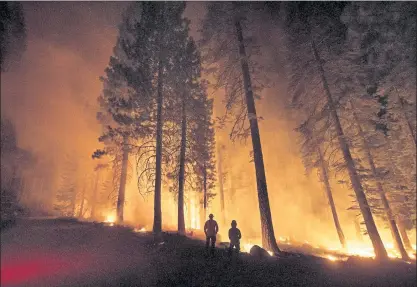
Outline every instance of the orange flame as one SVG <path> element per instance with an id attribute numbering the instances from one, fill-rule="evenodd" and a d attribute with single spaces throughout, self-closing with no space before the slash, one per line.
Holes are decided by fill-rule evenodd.
<path id="1" fill-rule="evenodd" d="M 116 221 L 116 216 L 112 214 L 108 214 L 106 217 L 104 222 L 110 224 L 108 225 L 113 226 Z"/>

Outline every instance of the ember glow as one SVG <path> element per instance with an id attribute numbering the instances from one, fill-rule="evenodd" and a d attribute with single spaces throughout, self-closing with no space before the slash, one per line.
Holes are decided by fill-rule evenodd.
<path id="1" fill-rule="evenodd" d="M 351 256 L 358 256 L 370 258 L 375 258 L 375 254 L 373 250 L 372 246 L 361 243 L 353 242 L 349 242 L 348 245 L 347 250 L 339 249 L 329 249 L 329 250 L 338 252 Z M 390 258 L 401 258 L 401 254 L 397 251 L 393 243 L 389 242 L 385 243 L 384 244 L 384 245 Z M 411 252 L 407 253 L 411 259 L 415 259 L 415 255 Z"/>
<path id="2" fill-rule="evenodd" d="M 374 258 L 375 256 L 372 247 L 366 246 L 357 245 L 351 244 L 353 245 L 348 246 L 346 253 L 348 255 L 354 255 L 364 257 Z"/>
<path id="3" fill-rule="evenodd" d="M 333 262 L 338 261 L 346 261 L 351 256 L 357 256 L 365 258 L 375 258 L 375 254 L 371 245 L 364 242 L 348 241 L 345 249 L 338 247 L 333 247 L 338 244 L 329 244 L 329 247 L 316 245 L 306 240 L 299 242 L 286 236 L 279 236 L 278 244 L 283 251 L 293 251 L 313 255 L 327 259 Z M 401 258 L 401 256 L 392 243 L 388 242 L 384 244 L 390 258 Z M 242 251 L 249 253 L 253 245 L 263 246 L 257 241 L 243 241 L 242 246 Z M 415 250 L 408 253 L 411 260 L 415 260 Z M 272 252 L 267 250 L 270 255 L 273 256 Z"/>
<path id="4" fill-rule="evenodd" d="M 243 247 L 243 251 L 247 253 L 250 253 L 250 250 L 254 245 L 263 246 L 259 243 L 254 243 L 256 244 L 250 243 L 243 243 L 242 245 Z M 273 252 L 272 251 L 266 250 L 270 256 L 273 256 Z"/>
<path id="5" fill-rule="evenodd" d="M 108 214 L 110 215 L 107 215 L 104 222 L 110 224 L 108 225 L 113 226 L 116 221 L 116 216 L 112 214 Z"/>
<path id="6" fill-rule="evenodd" d="M 335 256 L 329 255 L 327 255 L 327 259 L 329 259 L 331 261 L 337 261 L 338 260 Z"/>
<path id="7" fill-rule="evenodd" d="M 134 230 L 133 231 L 137 233 L 141 233 L 146 232 L 146 231 L 145 227 L 141 227 L 143 228 L 134 228 Z"/>
<path id="8" fill-rule="evenodd" d="M 245 243 L 241 246 L 243 246 L 243 250 L 248 253 L 250 252 L 250 250 L 254 244 L 249 243 Z"/>

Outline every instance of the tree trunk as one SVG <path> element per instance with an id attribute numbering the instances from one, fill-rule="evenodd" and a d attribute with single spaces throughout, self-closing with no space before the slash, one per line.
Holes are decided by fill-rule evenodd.
<path id="1" fill-rule="evenodd" d="M 411 251 L 413 250 L 407 233 L 404 223 L 401 219 L 397 219 L 398 226 L 404 245 L 405 249 L 409 251 Z"/>
<path id="2" fill-rule="evenodd" d="M 218 175 L 219 180 L 219 184 L 220 202 L 220 207 L 222 222 L 224 224 L 226 223 L 225 218 L 225 210 L 224 195 L 223 178 L 222 159 L 222 154 L 221 150 L 224 146 L 223 145 L 218 148 L 218 167 L 219 177 Z"/>
<path id="3" fill-rule="evenodd" d="M 417 145 L 417 140 L 412 127 L 412 124 L 407 117 L 405 111 L 404 102 L 403 98 L 399 95 L 398 90 L 397 93 L 399 98 L 399 102 L 401 106 L 401 109 L 403 113 L 403 116 L 406 122 L 409 129 L 410 135 L 414 143 L 414 147 L 415 146 Z"/>
<path id="4" fill-rule="evenodd" d="M 7 188 L 4 192 L 2 189 L 2 196 L 1 200 L 2 206 L 2 212 L 6 212 L 8 214 L 13 214 L 17 206 L 17 195 L 16 191 L 17 173 L 17 166 L 13 164 L 12 169 L 12 173 L 11 178 L 8 189 Z"/>
<path id="5" fill-rule="evenodd" d="M 187 217 L 188 224 L 190 231 L 193 227 L 193 209 L 194 207 L 192 203 L 192 197 L 190 193 L 188 197 L 187 196 L 188 212 L 188 219 Z"/>
<path id="6" fill-rule="evenodd" d="M 161 191 L 162 169 L 162 138 L 163 122 L 162 117 L 163 95 L 163 78 L 162 80 L 163 68 L 162 59 L 160 59 L 158 65 L 158 73 L 157 96 L 157 116 L 156 139 L 156 162 L 155 181 L 154 204 L 154 214 L 153 233 L 160 233 L 162 230 L 162 222 L 161 199 Z"/>
<path id="7" fill-rule="evenodd" d="M 25 189 L 26 183 L 25 176 L 22 172 L 21 177 L 19 183 L 19 191 L 17 195 L 17 202 L 22 202 L 22 198 L 24 198 L 25 193 Z"/>
<path id="8" fill-rule="evenodd" d="M 207 218 L 207 208 L 208 204 L 207 197 L 207 176 L 206 165 L 204 162 L 203 169 L 203 198 L 204 216 L 204 220 L 208 219 Z"/>
<path id="9" fill-rule="evenodd" d="M 238 185 L 236 184 L 237 180 L 235 175 L 234 175 L 231 170 L 229 173 L 229 177 L 230 187 L 228 194 L 229 194 L 229 200 L 231 204 L 229 206 L 229 210 L 230 214 L 234 214 L 234 211 L 235 205 L 233 204 L 235 200 L 235 197 L 236 189 Z"/>
<path id="10" fill-rule="evenodd" d="M 122 224 L 123 220 L 124 211 L 125 197 L 125 192 L 127 177 L 127 172 L 128 162 L 129 150 L 127 144 L 127 140 L 128 140 L 127 136 L 124 137 L 123 146 L 123 152 L 122 165 L 120 181 L 118 196 L 117 205 L 117 222 Z"/>
<path id="11" fill-rule="evenodd" d="M 377 189 L 378 193 L 380 196 L 382 202 L 386 217 L 387 217 L 391 233 L 397 249 L 400 253 L 403 260 L 408 260 L 409 258 L 401 240 L 401 237 L 398 229 L 390 206 L 384 190 L 382 185 L 378 177 L 375 165 L 372 154 L 367 142 L 361 125 L 356 114 L 354 105 L 351 100 L 351 104 L 353 112 L 353 116 L 359 130 L 359 135 L 362 140 L 364 149 L 372 174 L 376 181 Z"/>
<path id="12" fill-rule="evenodd" d="M 338 217 L 335 205 L 332 194 L 332 192 L 328 176 L 327 170 L 320 147 L 318 147 L 318 152 L 320 160 L 321 170 L 323 176 L 323 180 L 325 187 L 327 197 L 330 205 L 333 218 L 334 222 L 340 242 L 342 246 L 342 248 L 346 248 L 346 243 L 344 234 L 341 227 Z"/>
<path id="13" fill-rule="evenodd" d="M 204 192 L 199 192 L 199 209 L 200 225 L 200 229 L 202 230 L 204 226 L 206 218 L 206 216 L 204 206 Z"/>
<path id="14" fill-rule="evenodd" d="M 262 237 L 262 244 L 264 248 L 276 253 L 281 252 L 276 241 L 274 231 L 268 195 L 261 143 L 254 99 L 247 57 L 243 40 L 243 35 L 240 21 L 237 17 L 235 20 L 235 24 L 239 49 L 240 60 L 246 97 L 246 102 L 250 126 L 256 174 L 259 206 L 261 219 Z"/>
<path id="15" fill-rule="evenodd" d="M 182 114 L 181 137 L 180 157 L 179 170 L 179 178 L 178 201 L 178 234 L 185 234 L 184 206 L 184 178 L 185 164 L 186 142 L 186 129 L 187 125 L 186 118 L 186 110 L 185 95 L 183 95 L 182 100 Z M 191 219 L 191 205 L 188 209 L 189 211 L 189 216 Z"/>
<path id="16" fill-rule="evenodd" d="M 84 184 L 81 195 L 81 201 L 80 208 L 78 216 L 80 218 L 82 218 L 83 214 L 84 205 L 85 189 L 86 189 L 85 182 L 84 183 Z"/>
<path id="17" fill-rule="evenodd" d="M 356 216 L 354 219 L 354 222 L 356 234 L 357 239 L 361 242 L 363 241 L 363 237 L 362 232 L 360 225 L 359 219 Z"/>
<path id="18" fill-rule="evenodd" d="M 76 212 L 75 211 L 76 207 L 76 203 L 77 189 L 76 183 L 74 184 L 73 193 L 71 199 L 71 216 L 74 217 L 76 216 Z"/>
<path id="19" fill-rule="evenodd" d="M 376 258 L 381 259 L 388 259 L 388 256 L 378 231 L 372 214 L 369 206 L 362 186 L 358 175 L 347 143 L 344 134 L 333 100 L 321 62 L 321 59 L 316 48 L 313 38 L 311 37 L 310 39 L 313 52 L 317 66 L 327 98 L 327 102 L 333 119 L 340 147 L 343 153 L 344 160 L 346 164 L 350 179 L 362 214 L 364 219 L 368 234 L 372 243 Z"/>
<path id="20" fill-rule="evenodd" d="M 94 185 L 93 194 L 91 202 L 91 212 L 90 216 L 93 220 L 96 216 L 95 211 L 97 201 L 98 183 L 99 176 L 99 172 L 97 169 L 96 174 L 96 176 Z"/>

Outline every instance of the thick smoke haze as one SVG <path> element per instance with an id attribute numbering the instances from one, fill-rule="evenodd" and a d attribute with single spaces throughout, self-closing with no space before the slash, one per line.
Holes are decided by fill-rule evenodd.
<path id="1" fill-rule="evenodd" d="M 91 152 L 99 146 L 97 139 L 100 133 L 100 127 L 96 120 L 97 105 L 96 100 L 101 91 L 101 85 L 99 78 L 107 64 L 117 36 L 117 26 L 126 3 L 120 2 L 96 2 L 84 3 L 67 2 L 63 3 L 45 2 L 25 2 L 23 6 L 26 24 L 27 48 L 18 66 L 1 76 L 1 109 L 2 117 L 10 118 L 16 127 L 19 146 L 34 153 L 39 162 L 47 162 L 44 166 L 47 176 L 43 179 L 50 184 L 55 181 L 66 154 L 80 162 L 83 169 L 91 167 Z M 37 194 L 35 197 L 50 198 L 54 184 L 50 189 L 36 190 L 36 193 L 50 193 L 48 194 Z"/>

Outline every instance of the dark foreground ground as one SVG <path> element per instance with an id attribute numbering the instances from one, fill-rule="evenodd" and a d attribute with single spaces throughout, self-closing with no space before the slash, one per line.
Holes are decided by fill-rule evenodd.
<path id="1" fill-rule="evenodd" d="M 246 253 L 236 257 L 229 257 L 223 249 L 217 249 L 213 257 L 206 258 L 202 242 L 171 234 L 165 234 L 159 239 L 148 233 L 136 233 L 126 228 L 89 223 L 82 223 L 71 220 L 53 219 L 55 220 L 20 220 L 16 225 L 1 231 L 1 286 L 163 286 L 386 286 L 416 286 L 416 265 L 399 262 L 379 264 L 369 260 L 363 260 L 351 262 L 335 262 L 312 256 L 292 256 L 281 258 L 256 259 Z"/>

